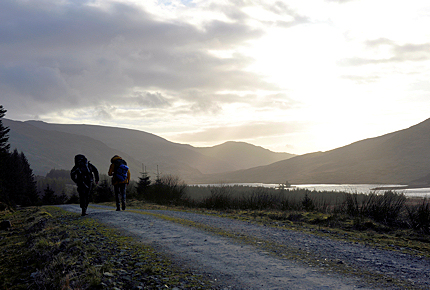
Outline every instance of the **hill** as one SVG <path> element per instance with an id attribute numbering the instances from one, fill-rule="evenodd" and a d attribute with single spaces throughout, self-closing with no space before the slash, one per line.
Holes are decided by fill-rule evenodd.
<path id="1" fill-rule="evenodd" d="M 350 183 L 355 184 L 362 183 L 385 184 L 407 184 L 414 180 L 421 179 L 430 172 L 430 118 L 412 127 L 378 137 L 362 140 L 343 147 L 325 152 L 317 152 L 298 156 L 265 166 L 221 174 L 213 175 L 209 179 L 227 182 L 251 182 L 274 183 L 283 183 L 287 181 L 294 184 L 316 183 Z"/>
<path id="2" fill-rule="evenodd" d="M 12 149 L 16 148 L 26 154 L 35 174 L 44 175 L 51 169 L 72 169 L 74 155 L 81 153 L 86 155 L 102 174 L 107 172 L 111 157 L 116 154 L 126 159 L 131 169 L 133 178 L 137 179 L 142 171 L 142 166 L 145 166 L 150 175 L 154 177 L 158 166 L 160 173 L 173 174 L 179 176 L 187 182 L 192 183 L 202 179 L 205 174 L 210 174 L 248 168 L 254 166 L 264 165 L 294 156 L 287 153 L 276 153 L 260 147 L 245 143 L 234 143 L 234 149 L 229 143 L 214 147 L 204 148 L 196 148 L 190 145 L 174 143 L 153 134 L 136 130 L 103 126 L 72 124 L 52 124 L 39 121 L 29 121 L 23 122 L 3 119 L 3 124 L 10 128 L 9 141 Z M 230 155 L 235 149 L 239 158 L 232 159 Z"/>
<path id="3" fill-rule="evenodd" d="M 267 149 L 244 142 L 238 142 L 231 141 L 211 147 L 205 147 L 195 148 L 196 151 L 204 155 L 223 160 L 224 162 L 245 168 L 250 168 L 258 166 L 267 165 L 282 160 L 288 159 L 294 157 L 294 154 L 273 152 Z"/>

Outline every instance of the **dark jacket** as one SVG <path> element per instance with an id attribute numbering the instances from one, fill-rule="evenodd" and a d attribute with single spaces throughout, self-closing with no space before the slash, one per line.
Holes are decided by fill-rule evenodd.
<path id="1" fill-rule="evenodd" d="M 89 188 L 90 184 L 95 180 L 97 184 L 99 180 L 99 174 L 97 168 L 89 162 L 88 163 L 88 167 L 90 171 L 91 175 L 86 178 L 81 175 L 79 168 L 78 168 L 76 164 L 72 169 L 70 175 L 71 175 L 71 179 L 79 186 L 83 186 Z"/>

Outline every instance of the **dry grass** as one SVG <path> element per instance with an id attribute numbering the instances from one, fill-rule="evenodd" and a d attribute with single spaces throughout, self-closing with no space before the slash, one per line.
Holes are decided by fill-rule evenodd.
<path id="1" fill-rule="evenodd" d="M 12 222 L 13 228 L 6 231 L 0 231 L 0 249 L 2 253 L 0 260 L 0 289 L 109 289 L 116 288 L 131 289 L 139 286 L 145 289 L 160 289 L 164 287 L 175 287 L 191 289 L 213 289 L 211 282 L 205 278 L 174 266 L 166 257 L 147 246 L 133 242 L 132 238 L 124 236 L 115 231 L 104 226 L 89 218 L 83 218 L 78 215 L 63 211 L 54 207 L 30 207 L 14 212 L 1 212 L 0 220 L 8 220 Z"/>

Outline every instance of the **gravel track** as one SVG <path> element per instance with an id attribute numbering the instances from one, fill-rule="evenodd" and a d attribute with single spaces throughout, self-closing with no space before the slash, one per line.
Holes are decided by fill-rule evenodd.
<path id="1" fill-rule="evenodd" d="M 93 206 L 88 210 L 90 218 L 94 218 L 112 227 L 120 229 L 133 236 L 143 243 L 149 244 L 170 255 L 174 261 L 203 274 L 216 278 L 219 283 L 229 289 L 430 289 L 430 260 L 398 252 L 382 250 L 360 244 L 344 242 L 301 232 L 265 226 L 209 215 L 167 210 L 139 210 L 116 212 L 113 207 Z M 244 243 L 236 238 L 230 238 L 216 234 L 218 230 L 223 233 L 227 232 L 238 237 L 247 237 L 252 243 Z M 193 227 L 169 221 L 167 217 L 195 222 Z M 61 205 L 64 210 L 80 213 L 80 208 L 76 205 Z M 267 245 L 272 249 L 280 249 L 274 251 L 268 250 Z M 214 230 L 207 231 L 205 227 Z M 288 259 L 283 258 L 284 253 Z M 350 273 L 344 275 L 339 273 Z"/>

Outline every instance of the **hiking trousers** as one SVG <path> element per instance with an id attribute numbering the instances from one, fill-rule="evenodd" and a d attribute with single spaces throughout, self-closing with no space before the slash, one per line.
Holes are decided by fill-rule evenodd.
<path id="1" fill-rule="evenodd" d="M 83 209 L 85 209 L 88 207 L 90 195 L 92 187 L 92 183 L 88 184 L 90 185 L 79 185 L 77 189 L 79 196 L 80 203 L 80 207 Z"/>
<path id="2" fill-rule="evenodd" d="M 116 202 L 117 210 L 121 209 L 120 208 L 120 205 L 122 205 L 122 209 L 125 210 L 126 194 L 126 188 L 127 184 L 125 183 L 122 183 L 114 185 L 114 190 Z"/>

